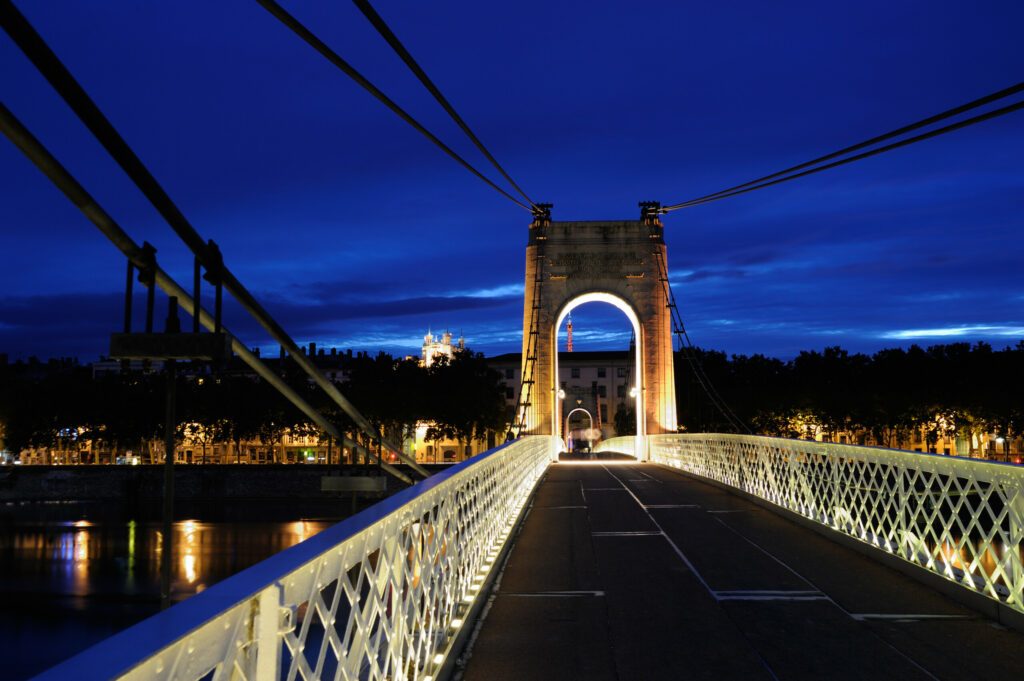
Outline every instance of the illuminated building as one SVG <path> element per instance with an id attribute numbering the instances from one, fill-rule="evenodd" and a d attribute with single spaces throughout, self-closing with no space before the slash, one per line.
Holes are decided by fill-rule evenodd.
<path id="1" fill-rule="evenodd" d="M 634 353 L 630 351 L 568 351 L 559 353 L 558 376 L 558 386 L 565 396 L 558 398 L 562 406 L 561 418 L 577 407 L 584 409 L 593 417 L 595 429 L 599 427 L 603 438 L 616 437 L 614 425 L 615 414 L 619 408 L 634 409 L 635 398 L 630 391 L 636 382 L 634 371 Z M 521 377 L 521 362 L 519 353 L 509 353 L 486 359 L 488 365 L 500 373 L 505 387 L 505 401 L 511 418 L 518 401 L 518 393 Z M 577 430 L 578 423 L 574 420 L 572 429 Z"/>
<path id="2" fill-rule="evenodd" d="M 435 338 L 429 330 L 424 337 L 421 354 L 421 363 L 423 366 L 430 367 L 436 359 L 442 356 L 452 359 L 456 350 L 465 350 L 465 341 L 461 334 L 457 341 L 457 345 L 452 346 L 452 334 L 447 330 L 440 336 Z"/>

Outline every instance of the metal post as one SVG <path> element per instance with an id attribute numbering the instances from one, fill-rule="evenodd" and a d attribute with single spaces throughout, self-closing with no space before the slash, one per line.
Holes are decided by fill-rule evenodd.
<path id="1" fill-rule="evenodd" d="M 131 328 L 133 304 L 134 265 L 130 258 L 127 260 L 127 270 L 124 307 L 123 333 L 131 333 Z M 123 373 L 127 373 L 130 367 L 130 360 L 126 359 L 122 359 L 120 364 Z"/>
<path id="2" fill-rule="evenodd" d="M 147 333 L 152 333 L 153 329 L 153 324 L 155 297 L 155 287 L 151 279 L 147 284 L 146 314 L 145 331 Z"/>
<path id="3" fill-rule="evenodd" d="M 899 557 L 912 560 L 915 558 L 912 553 L 907 551 L 905 547 L 909 545 L 908 529 L 908 515 L 909 511 L 907 501 L 908 501 L 907 478 L 906 471 L 901 467 L 896 468 L 899 479 L 899 504 L 897 510 L 898 514 L 896 530 L 896 552 Z"/>
<path id="4" fill-rule="evenodd" d="M 218 279 L 218 282 L 215 288 L 215 324 L 214 333 L 221 333 L 222 329 L 222 318 L 223 296 L 223 288 Z"/>
<path id="5" fill-rule="evenodd" d="M 161 570 L 161 608 L 164 609 L 170 606 L 173 516 L 175 435 L 176 421 L 175 409 L 176 405 L 176 361 L 172 359 L 165 362 L 166 390 L 166 409 L 164 443 L 165 451 L 164 474 Z M 180 328 L 177 312 L 178 304 L 177 298 L 173 296 L 169 298 L 169 309 L 165 332 L 176 333 Z"/>
<path id="6" fill-rule="evenodd" d="M 123 329 L 124 333 L 131 333 L 132 301 L 134 277 L 134 266 L 130 259 L 127 264 L 127 271 L 125 295 L 124 310 L 124 320 Z"/>
<path id="7" fill-rule="evenodd" d="M 1024 607 L 1024 486 L 1018 485 L 1015 495 L 1012 489 L 1005 490 L 1008 500 L 1009 535 L 1007 545 L 1004 549 L 1004 556 L 1007 563 L 1007 586 L 1010 592 L 1009 602 L 1019 611 Z"/>
<path id="8" fill-rule="evenodd" d="M 276 681 L 280 678 L 281 656 L 280 623 L 282 602 L 282 590 L 280 585 L 275 583 L 260 592 L 257 600 L 254 633 L 256 648 L 256 669 L 255 680 L 260 681 Z"/>
<path id="9" fill-rule="evenodd" d="M 201 290 L 201 265 L 198 257 L 194 257 L 193 285 L 193 310 L 192 314 L 193 320 L 193 333 L 200 333 Z"/>
<path id="10" fill-rule="evenodd" d="M 139 266 L 139 279 L 147 288 L 145 330 L 146 333 L 152 333 L 153 329 L 154 306 L 155 300 L 155 279 L 156 261 L 155 257 L 156 249 L 149 242 L 144 242 L 142 248 L 142 254 L 144 261 L 144 266 Z"/>
<path id="11" fill-rule="evenodd" d="M 221 333 L 222 327 L 223 283 L 225 271 L 222 255 L 219 248 L 213 240 L 208 240 L 204 252 L 204 259 L 207 272 L 206 276 L 207 280 L 214 284 L 215 292 L 214 333 Z"/>

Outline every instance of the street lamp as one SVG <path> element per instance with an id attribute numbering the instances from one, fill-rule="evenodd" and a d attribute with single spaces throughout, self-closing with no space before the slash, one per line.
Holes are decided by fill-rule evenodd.
<path id="1" fill-rule="evenodd" d="M 565 390 L 560 388 L 556 393 L 556 408 L 555 412 L 557 417 L 557 423 L 562 424 L 562 417 L 563 403 L 566 396 Z M 568 451 L 568 447 L 566 433 L 563 432 L 562 440 L 566 447 L 566 451 Z"/>

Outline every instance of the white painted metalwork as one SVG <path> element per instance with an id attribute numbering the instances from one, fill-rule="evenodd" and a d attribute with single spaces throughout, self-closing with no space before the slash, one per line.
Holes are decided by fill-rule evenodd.
<path id="1" fill-rule="evenodd" d="M 594 453 L 609 452 L 614 452 L 636 457 L 638 451 L 643 452 L 643 438 L 632 435 L 609 438 L 598 443 L 594 448 Z"/>
<path id="2" fill-rule="evenodd" d="M 43 674 L 40 678 L 111 679 L 305 679 L 422 681 L 434 678 L 451 650 L 455 637 L 528 498 L 553 457 L 554 437 L 527 437 L 482 454 L 435 475 L 109 639 Z"/>
<path id="3" fill-rule="evenodd" d="M 671 434 L 647 436 L 650 460 L 734 487 L 918 565 L 1020 612 L 1024 612 L 1024 466 L 897 450 L 742 435 Z"/>

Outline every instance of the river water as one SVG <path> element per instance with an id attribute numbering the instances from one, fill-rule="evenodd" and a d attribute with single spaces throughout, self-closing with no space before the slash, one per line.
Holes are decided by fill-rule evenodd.
<path id="1" fill-rule="evenodd" d="M 46 504 L 31 503 L 0 506 L 0 651 L 4 651 L 0 679 L 23 679 L 40 672 L 96 642 L 159 611 L 159 586 L 162 526 L 156 509 L 140 510 L 100 504 L 70 503 Z M 178 602 L 269 556 L 306 539 L 346 516 L 349 504 L 306 503 L 234 502 L 224 505 L 179 509 L 173 526 L 172 598 Z"/>

